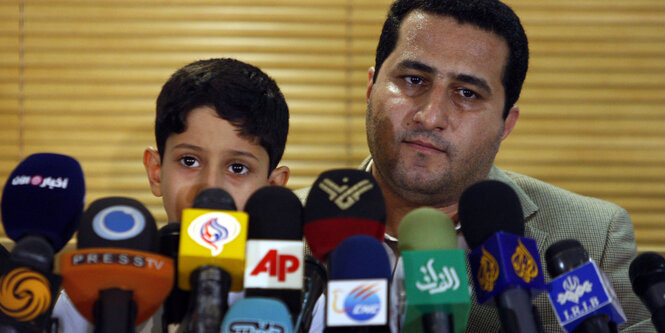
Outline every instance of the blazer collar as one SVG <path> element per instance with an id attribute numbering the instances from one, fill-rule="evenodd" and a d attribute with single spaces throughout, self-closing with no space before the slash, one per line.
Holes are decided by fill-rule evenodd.
<path id="1" fill-rule="evenodd" d="M 511 187 L 516 193 L 520 201 L 522 207 L 523 215 L 525 222 L 525 236 L 533 238 L 537 241 L 537 244 L 544 244 L 548 233 L 540 228 L 537 223 L 529 223 L 537 212 L 539 208 L 531 199 L 527 193 L 511 178 L 504 172 L 494 165 L 493 165 L 488 175 L 488 179 L 502 181 Z M 360 165 L 359 169 L 370 172 L 373 164 L 372 156 L 368 156 Z"/>

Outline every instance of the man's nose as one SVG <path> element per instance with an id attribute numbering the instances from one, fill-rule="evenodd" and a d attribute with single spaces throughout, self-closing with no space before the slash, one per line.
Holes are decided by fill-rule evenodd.
<path id="1" fill-rule="evenodd" d="M 445 89 L 433 89 L 425 96 L 423 96 L 424 99 L 413 117 L 414 122 L 421 125 L 424 128 L 428 130 L 444 130 L 448 125 L 448 120 L 451 104 L 449 100 L 449 97 Z"/>

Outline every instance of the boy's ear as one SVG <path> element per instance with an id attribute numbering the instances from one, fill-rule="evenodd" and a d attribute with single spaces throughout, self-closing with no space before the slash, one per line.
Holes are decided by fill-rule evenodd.
<path id="1" fill-rule="evenodd" d="M 290 174 L 290 169 L 286 166 L 281 166 L 276 168 L 271 172 L 271 173 L 268 178 L 269 184 L 272 185 L 285 186 L 288 181 Z"/>
<path id="2" fill-rule="evenodd" d="M 161 159 L 157 150 L 153 147 L 149 147 L 144 150 L 143 162 L 147 175 L 150 184 L 151 190 L 154 195 L 158 197 L 162 196 L 161 187 Z"/>

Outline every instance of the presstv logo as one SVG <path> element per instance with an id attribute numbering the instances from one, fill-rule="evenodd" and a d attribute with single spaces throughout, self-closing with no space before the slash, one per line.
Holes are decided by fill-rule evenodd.
<path id="1" fill-rule="evenodd" d="M 37 186 L 43 188 L 47 187 L 50 189 L 58 188 L 63 189 L 67 189 L 69 179 L 61 177 L 53 178 L 55 177 L 47 177 L 45 178 L 40 175 L 29 176 L 27 175 L 18 175 L 12 179 L 12 186 L 27 185 Z"/>

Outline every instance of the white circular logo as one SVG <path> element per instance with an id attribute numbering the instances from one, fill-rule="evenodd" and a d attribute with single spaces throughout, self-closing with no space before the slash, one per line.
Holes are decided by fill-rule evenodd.
<path id="1" fill-rule="evenodd" d="M 146 223 L 145 218 L 139 210 L 133 207 L 124 205 L 118 205 L 106 208 L 97 213 L 93 219 L 92 225 L 95 233 L 102 238 L 109 240 L 123 240 L 133 238 L 143 231 Z"/>

